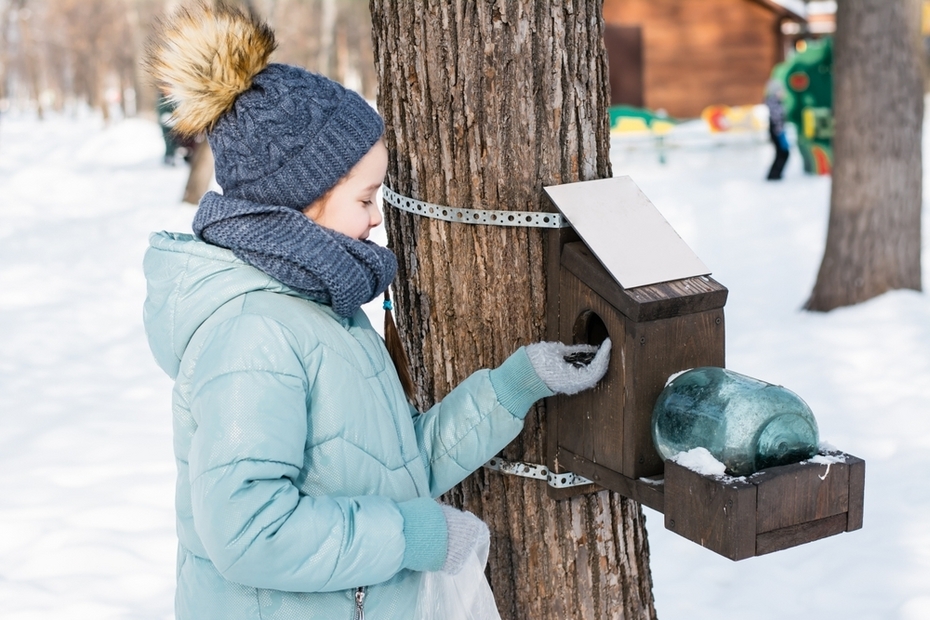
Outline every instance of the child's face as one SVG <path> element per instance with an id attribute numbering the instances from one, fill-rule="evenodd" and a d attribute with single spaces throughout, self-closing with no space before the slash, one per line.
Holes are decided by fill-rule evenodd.
<path id="1" fill-rule="evenodd" d="M 358 240 L 367 239 L 370 231 L 381 223 L 382 217 L 375 200 L 377 192 L 384 180 L 388 161 L 388 154 L 383 142 L 379 140 L 369 151 L 330 192 L 304 210 L 305 214 L 319 225 L 341 233 Z"/>

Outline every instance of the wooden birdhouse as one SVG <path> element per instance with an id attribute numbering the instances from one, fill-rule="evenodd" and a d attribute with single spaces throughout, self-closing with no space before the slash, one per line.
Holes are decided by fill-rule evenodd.
<path id="1" fill-rule="evenodd" d="M 661 460 L 652 440 L 652 410 L 670 375 L 701 366 L 725 367 L 724 307 L 728 293 L 628 176 L 544 188 L 552 210 L 561 212 L 572 227 L 550 231 L 547 246 L 548 291 L 547 326 L 549 340 L 599 345 L 609 336 L 613 346 L 607 376 L 594 388 L 572 396 L 560 395 L 547 399 L 548 467 L 553 476 L 566 471 L 593 481 L 590 485 L 550 489 L 555 499 L 608 488 L 666 514 L 666 527 L 733 560 L 782 549 L 860 526 L 865 463 L 848 455 L 834 456 L 836 474 L 826 482 L 821 464 L 800 464 L 771 468 L 746 479 L 713 478 Z"/>

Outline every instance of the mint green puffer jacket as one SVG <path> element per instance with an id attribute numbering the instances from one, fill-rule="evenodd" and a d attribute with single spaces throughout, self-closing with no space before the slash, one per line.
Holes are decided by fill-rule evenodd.
<path id="1" fill-rule="evenodd" d="M 360 310 L 352 319 L 340 318 L 329 307 L 309 300 L 236 258 L 232 252 L 181 234 L 155 233 L 143 264 L 149 288 L 143 314 L 149 343 L 159 365 L 175 382 L 173 394 L 174 449 L 178 470 L 176 493 L 178 552 L 176 608 L 177 620 L 351 620 L 356 615 L 355 593 L 362 587 L 366 620 L 405 619 L 411 616 L 422 570 L 438 570 L 446 554 L 445 521 L 435 499 L 484 463 L 517 436 L 531 403 L 552 393 L 537 376 L 521 348 L 496 370 L 479 370 L 423 415 L 410 408 L 382 340 Z"/>

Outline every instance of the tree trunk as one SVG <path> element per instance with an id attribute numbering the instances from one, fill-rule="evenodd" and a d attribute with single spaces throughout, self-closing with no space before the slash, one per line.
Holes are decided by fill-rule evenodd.
<path id="1" fill-rule="evenodd" d="M 19 9 L 25 13 L 18 16 L 20 43 L 20 50 L 25 76 L 28 81 L 29 93 L 36 105 L 37 115 L 40 120 L 44 119 L 44 110 L 42 93 L 43 87 L 42 81 L 41 58 L 40 46 L 36 40 L 33 15 L 31 8 L 27 6 L 26 2 L 22 2 Z"/>
<path id="2" fill-rule="evenodd" d="M 834 167 L 829 226 L 826 248 L 816 283 L 805 308 L 822 312 L 858 303 L 893 289 L 921 289 L 920 243 L 921 239 L 922 177 L 921 142 L 923 115 L 923 83 L 919 42 L 919 2 L 915 0 L 844 0 L 838 3 L 835 43 L 834 105 L 835 109 Z"/>
<path id="3" fill-rule="evenodd" d="M 335 0 L 321 0 L 320 11 L 321 11 L 319 27 L 319 44 L 317 60 L 317 70 L 320 74 L 328 76 L 333 75 L 333 37 L 336 23 L 337 13 L 337 9 Z"/>
<path id="4" fill-rule="evenodd" d="M 8 95 L 8 69 L 11 55 L 9 45 L 10 15 L 12 9 L 11 2 L 0 0 L 0 105 L 6 100 Z M 2 113 L 0 113 L 0 119 L 2 119 Z"/>
<path id="5" fill-rule="evenodd" d="M 190 204 L 197 205 L 209 188 L 213 178 L 215 161 L 208 141 L 202 137 L 198 137 L 193 146 L 190 158 L 190 172 L 183 196 L 183 201 Z"/>
<path id="6" fill-rule="evenodd" d="M 146 118 L 154 119 L 157 108 L 158 94 L 156 89 L 149 79 L 141 62 L 137 61 L 144 55 L 144 44 L 151 24 L 160 7 L 152 0 L 137 0 L 127 4 L 127 19 L 132 48 L 131 56 L 134 60 L 132 68 L 131 85 L 135 93 L 135 111 L 133 115 L 140 115 Z"/>
<path id="7" fill-rule="evenodd" d="M 7 98 L 7 79 L 8 69 L 11 57 L 9 46 L 10 14 L 12 10 L 12 6 L 10 2 L 0 0 L 0 102 Z"/>
<path id="8" fill-rule="evenodd" d="M 447 206 L 511 210 L 540 210 L 542 186 L 610 176 L 607 71 L 600 0 L 456 3 L 443 0 L 371 0 L 375 60 L 380 80 L 379 107 L 386 121 L 386 142 L 391 154 L 386 184 L 403 195 Z M 388 236 L 400 263 L 395 294 L 400 331 L 410 356 L 421 408 L 428 407 L 476 369 L 496 366 L 521 345 L 540 340 L 545 330 L 546 280 L 542 229 L 460 225 L 386 209 Z M 489 576 L 503 619 L 635 619 L 655 617 L 644 518 L 639 505 L 607 491 L 558 502 L 549 499 L 544 482 L 506 476 L 482 468 L 444 498 L 477 514 L 488 523 L 492 536 Z M 525 431 L 503 454 L 508 459 L 545 464 L 545 416 L 542 402 L 528 414 Z"/>

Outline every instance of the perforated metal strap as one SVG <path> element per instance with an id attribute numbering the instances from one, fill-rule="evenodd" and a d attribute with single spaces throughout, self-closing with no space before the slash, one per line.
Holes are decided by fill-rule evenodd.
<path id="1" fill-rule="evenodd" d="M 431 218 L 452 222 L 498 226 L 519 227 L 560 228 L 570 226 L 560 214 L 544 212 L 509 211 L 456 208 L 433 204 L 400 195 L 386 186 L 382 186 L 384 203 L 401 210 Z"/>
<path id="2" fill-rule="evenodd" d="M 523 477 L 545 480 L 552 488 L 564 488 L 592 484 L 590 480 L 570 472 L 556 473 L 550 471 L 547 467 L 542 465 L 508 461 L 495 457 L 485 464 L 486 468 L 503 473 Z"/>

